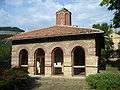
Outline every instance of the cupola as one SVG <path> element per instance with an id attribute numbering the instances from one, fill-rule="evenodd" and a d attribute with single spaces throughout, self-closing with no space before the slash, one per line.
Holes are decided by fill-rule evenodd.
<path id="1" fill-rule="evenodd" d="M 66 25 L 71 26 L 71 12 L 66 9 L 67 8 L 62 8 L 62 9 L 56 12 L 56 25 Z"/>

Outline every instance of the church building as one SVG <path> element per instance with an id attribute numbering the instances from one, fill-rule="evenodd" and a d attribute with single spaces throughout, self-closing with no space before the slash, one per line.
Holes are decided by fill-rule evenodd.
<path id="1" fill-rule="evenodd" d="M 86 76 L 92 74 L 94 74 L 98 72 L 98 62 L 100 54 L 101 49 L 104 48 L 103 37 L 104 32 L 98 29 L 87 28 L 83 28 L 73 25 L 72 27 L 71 12 L 66 9 L 67 8 L 62 8 L 62 9 L 56 12 L 56 25 L 51 27 L 34 30 L 29 32 L 25 32 L 21 33 L 9 38 L 10 39 L 12 40 L 12 48 L 11 63 L 12 67 L 22 67 L 27 69 L 30 74 L 34 75 L 53 76 L 62 76 L 67 77 L 82 76 Z"/>

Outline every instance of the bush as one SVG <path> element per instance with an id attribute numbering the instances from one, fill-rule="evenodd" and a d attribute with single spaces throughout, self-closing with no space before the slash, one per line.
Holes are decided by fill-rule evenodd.
<path id="1" fill-rule="evenodd" d="M 4 74 L 5 70 L 6 69 L 0 68 L 0 77 Z"/>
<path id="2" fill-rule="evenodd" d="M 33 80 L 32 79 L 29 75 L 28 77 L 28 72 L 24 70 L 26 69 L 21 68 L 11 68 L 13 69 L 6 70 L 2 76 L 1 75 L 2 78 L 0 80 L 0 90 L 16 90 L 17 87 L 17 90 L 21 90 L 23 88 L 28 87 Z"/>
<path id="3" fill-rule="evenodd" d="M 115 73 L 106 72 L 102 73 L 99 73 L 94 75 L 90 75 L 86 77 L 86 80 L 91 87 L 91 88 L 99 90 L 120 90 L 120 73 Z"/>
<path id="4" fill-rule="evenodd" d="M 0 90 L 12 90 L 13 89 L 14 90 L 12 86 L 11 88 L 10 82 L 5 80 L 0 80 Z"/>
<path id="5" fill-rule="evenodd" d="M 1 64 L 3 62 L 10 62 L 11 57 L 12 43 L 10 40 L 0 40 L 0 60 Z"/>

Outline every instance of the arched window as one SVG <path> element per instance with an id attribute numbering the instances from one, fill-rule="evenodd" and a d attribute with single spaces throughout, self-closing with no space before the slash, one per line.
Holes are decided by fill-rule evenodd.
<path id="1" fill-rule="evenodd" d="M 28 65 L 28 51 L 26 49 L 22 49 L 21 51 L 20 49 L 19 58 L 19 66 L 23 66 Z"/>
<path id="2" fill-rule="evenodd" d="M 35 75 L 44 75 L 45 73 L 45 53 L 43 49 L 39 48 L 35 51 L 34 55 L 35 61 Z"/>
<path id="3" fill-rule="evenodd" d="M 61 48 L 57 47 L 53 49 L 52 54 L 52 72 L 54 75 L 63 74 L 63 52 Z"/>
<path id="4" fill-rule="evenodd" d="M 73 69 L 73 75 L 84 75 L 85 73 L 85 52 L 83 48 L 79 46 L 75 46 L 77 47 L 73 48 L 72 53 Z"/>

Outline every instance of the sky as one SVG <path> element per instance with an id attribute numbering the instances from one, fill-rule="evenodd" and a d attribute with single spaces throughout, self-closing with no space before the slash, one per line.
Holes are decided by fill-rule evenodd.
<path id="1" fill-rule="evenodd" d="M 9 26 L 14 27 L 18 27 L 25 30 L 26 31 L 30 31 L 34 29 L 43 28 L 47 27 L 54 26 L 56 22 L 55 21 L 55 15 L 56 11 L 57 11 L 64 7 L 70 11 L 71 11 L 72 15 L 72 25 L 77 25 L 80 27 L 85 27 L 89 28 L 92 27 L 93 24 L 106 22 L 108 23 L 112 23 L 111 21 L 113 17 L 113 15 L 112 11 L 108 11 L 106 6 L 102 7 L 99 5 L 101 0 L 0 0 L 0 27 L 4 27 Z"/>

